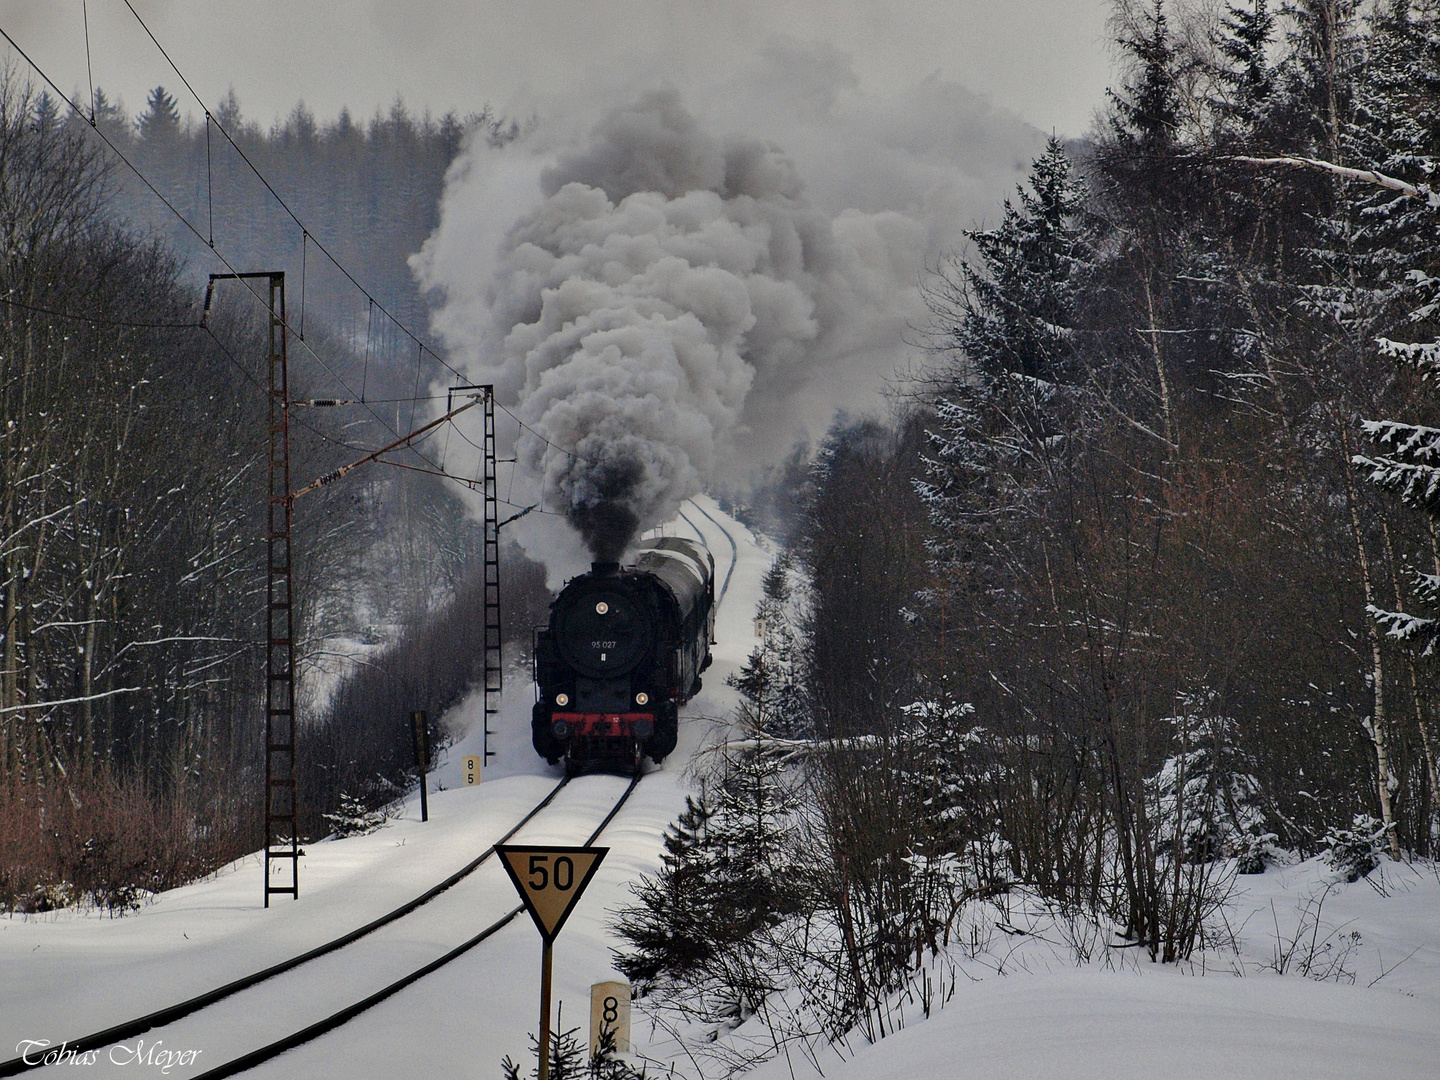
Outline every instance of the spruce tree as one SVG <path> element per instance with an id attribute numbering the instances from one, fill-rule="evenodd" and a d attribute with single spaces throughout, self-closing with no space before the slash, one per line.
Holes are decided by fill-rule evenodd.
<path id="1" fill-rule="evenodd" d="M 1220 82 L 1228 88 L 1228 99 L 1217 104 L 1221 116 L 1233 126 L 1235 136 L 1243 143 L 1266 143 L 1276 134 L 1268 121 L 1277 77 L 1268 56 L 1276 26 L 1275 14 L 1269 8 L 1268 0 L 1252 0 L 1248 6 L 1228 3 L 1216 44 L 1219 51 L 1231 65 L 1216 72 Z"/>
<path id="2" fill-rule="evenodd" d="M 718 1010 L 717 1019 L 738 1020 L 750 1015 L 778 984 L 774 971 L 777 958 L 766 934 L 799 910 L 802 890 L 787 856 L 789 821 L 796 807 L 787 768 L 765 745 L 774 733 L 767 728 L 761 698 L 773 692 L 763 663 L 752 657 L 748 678 L 740 679 L 742 701 L 729 743 L 717 754 L 702 798 L 687 797 L 686 809 L 666 832 L 659 873 L 641 879 L 634 888 L 638 903 L 621 910 L 614 927 L 631 948 L 616 954 L 615 965 L 645 991 L 657 986 L 711 991 L 710 1003 L 701 1011 Z M 785 596 L 784 573 L 769 575 L 771 603 Z"/>
<path id="3" fill-rule="evenodd" d="M 153 143 L 174 139 L 180 133 L 180 116 L 176 100 L 163 86 L 158 86 L 148 94 L 146 111 L 136 121 L 137 130 L 141 138 L 147 142 Z"/>
<path id="4" fill-rule="evenodd" d="M 801 686 L 800 647 L 791 613 L 793 557 L 787 550 L 776 559 L 762 581 L 762 598 L 756 612 L 756 628 L 761 640 L 738 673 L 726 681 L 755 706 L 763 729 L 774 736 L 789 738 L 801 737 L 812 730 L 804 705 Z"/>
<path id="5" fill-rule="evenodd" d="M 1163 155 L 1175 146 L 1179 130 L 1179 98 L 1175 74 L 1176 55 L 1164 9 L 1164 0 L 1155 0 L 1134 32 L 1123 36 L 1117 42 L 1133 58 L 1137 73 L 1120 91 L 1106 90 L 1115 110 L 1111 122 L 1114 136 L 1123 147 L 1149 157 Z"/>
<path id="6" fill-rule="evenodd" d="M 985 531 L 987 519 L 1014 513 L 1024 506 L 1024 489 L 1035 482 L 1062 431 L 1066 386 L 1080 378 L 1074 338 L 1077 298 L 1092 258 L 1082 227 L 1083 187 L 1059 141 L 1052 137 L 1032 168 L 1029 191 L 1020 188 L 1017 203 L 1006 200 L 1001 224 L 994 230 L 967 232 L 977 258 L 951 264 L 930 299 L 937 320 L 939 342 L 954 358 L 936 402 L 939 422 L 919 489 L 942 533 L 937 549 L 943 560 L 970 552 L 975 530 Z"/>
<path id="7" fill-rule="evenodd" d="M 616 933 L 627 942 L 631 950 L 615 952 L 615 966 L 643 990 L 662 978 L 679 979 L 695 971 L 715 954 L 715 860 L 708 838 L 708 824 L 713 813 L 704 800 L 687 795 L 685 810 L 664 832 L 660 871 L 653 877 L 642 877 L 632 888 L 638 902 L 621 910 L 615 924 Z"/>

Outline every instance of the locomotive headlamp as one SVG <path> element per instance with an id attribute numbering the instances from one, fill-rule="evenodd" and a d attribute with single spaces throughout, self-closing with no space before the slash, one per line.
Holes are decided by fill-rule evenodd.
<path id="1" fill-rule="evenodd" d="M 608 613 L 609 609 L 608 603 L 601 601 L 596 604 L 595 611 L 596 609 L 597 614 L 604 615 Z"/>
<path id="2" fill-rule="evenodd" d="M 632 729 L 634 736 L 641 739 L 647 739 L 653 732 L 653 723 L 647 718 L 642 718 L 633 722 Z"/>
<path id="3" fill-rule="evenodd" d="M 570 729 L 569 724 L 565 721 L 561 720 L 555 722 L 552 729 L 556 737 L 563 739 L 568 737 Z"/>
<path id="4" fill-rule="evenodd" d="M 554 700 L 556 705 L 563 707 L 568 705 L 570 701 L 569 695 L 563 692 L 556 695 Z"/>
<path id="5" fill-rule="evenodd" d="M 648 704 L 650 699 L 648 693 L 641 691 L 635 695 L 635 703 L 642 706 Z"/>

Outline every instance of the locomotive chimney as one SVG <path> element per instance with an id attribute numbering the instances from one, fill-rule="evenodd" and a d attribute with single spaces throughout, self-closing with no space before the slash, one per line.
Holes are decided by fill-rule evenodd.
<path id="1" fill-rule="evenodd" d="M 620 562 L 592 562 L 592 574 L 599 576 L 609 576 L 618 575 L 620 570 Z"/>

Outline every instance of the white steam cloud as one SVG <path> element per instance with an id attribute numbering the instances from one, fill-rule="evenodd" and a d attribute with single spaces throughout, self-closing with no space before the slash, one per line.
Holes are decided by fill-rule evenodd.
<path id="1" fill-rule="evenodd" d="M 841 115 L 841 98 L 855 88 L 830 53 L 808 66 L 789 45 L 763 60 L 747 86 L 793 105 L 802 115 L 763 112 L 765 135 L 716 136 L 691 113 L 673 87 L 636 93 L 595 120 L 584 137 L 552 143 L 543 131 L 498 151 L 477 140 L 451 171 L 439 228 L 413 262 L 422 283 L 444 295 L 434 326 L 456 360 L 496 390 L 527 427 L 514 444 L 520 466 L 541 488 L 545 508 L 562 514 L 576 532 L 565 536 L 552 517 L 529 523 L 520 539 L 559 576 L 595 560 L 616 560 L 638 532 L 672 518 L 682 502 L 712 482 L 776 460 L 799 437 L 818 434 L 840 408 L 874 408 L 876 393 L 904 359 L 904 330 L 924 317 L 917 287 L 924 271 L 1017 175 L 1040 137 L 955 87 L 920 87 L 891 126 L 874 104 Z M 775 138 L 787 134 L 827 165 L 827 208 L 808 195 L 797 165 Z M 965 112 L 985 168 L 960 168 L 954 117 Z M 936 125 L 929 141 L 916 129 L 915 114 Z M 776 85 L 789 70 L 804 86 Z M 744 90 L 724 97 L 733 109 Z M 1004 144 L 1002 164 L 990 155 Z"/>

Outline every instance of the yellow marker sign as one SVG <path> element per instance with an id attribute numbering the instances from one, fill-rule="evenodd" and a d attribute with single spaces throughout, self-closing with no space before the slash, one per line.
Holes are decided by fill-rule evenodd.
<path id="1" fill-rule="evenodd" d="M 466 755 L 462 759 L 463 784 L 466 786 L 480 784 L 482 775 L 481 770 L 482 761 L 480 755 Z"/>
<path id="2" fill-rule="evenodd" d="M 555 938 L 607 852 L 607 848 L 550 847 L 518 845 L 497 847 L 497 851 L 518 892 L 547 945 Z"/>

